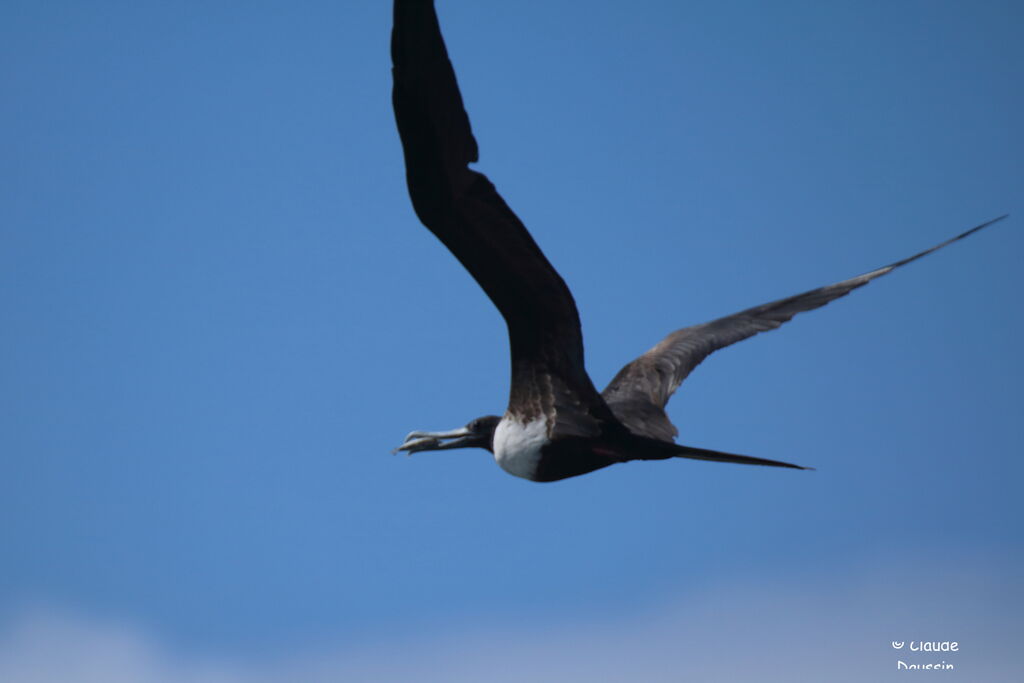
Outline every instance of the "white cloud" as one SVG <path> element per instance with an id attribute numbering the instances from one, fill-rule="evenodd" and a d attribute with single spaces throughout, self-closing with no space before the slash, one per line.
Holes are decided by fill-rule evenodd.
<path id="1" fill-rule="evenodd" d="M 36 610 L 23 614 L 11 623 L 0 640 L 0 680 L 15 683 L 118 683 L 122 682 L 143 683 L 241 683 L 248 680 L 238 672 L 231 672 L 203 662 L 174 659 L 163 652 L 157 643 L 140 629 L 118 624 L 42 610 Z"/>
<path id="2" fill-rule="evenodd" d="M 21 614 L 0 636 L 0 680 L 21 683 L 259 683 L 361 681 L 428 681 L 501 683 L 507 681 L 832 681 L 886 681 L 935 674 L 946 680 L 998 682 L 1020 679 L 1014 640 L 1022 633 L 1017 615 L 1020 593 L 1008 574 L 989 567 L 936 575 L 929 569 L 858 573 L 827 584 L 753 579 L 740 585 L 721 583 L 657 609 L 599 619 L 551 619 L 542 624 L 498 620 L 433 628 L 430 632 L 369 635 L 360 646 L 347 645 L 273 660 L 208 659 L 173 654 L 141 628 L 42 611 Z M 892 650 L 892 640 L 957 640 L 960 652 L 933 655 Z M 952 663 L 954 671 L 896 671 L 896 661 Z"/>

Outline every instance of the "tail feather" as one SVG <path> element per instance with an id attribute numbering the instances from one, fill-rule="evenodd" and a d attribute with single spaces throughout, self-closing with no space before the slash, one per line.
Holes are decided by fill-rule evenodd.
<path id="1" fill-rule="evenodd" d="M 814 470 L 815 468 L 798 465 L 786 462 L 710 450 L 674 444 L 675 448 L 674 456 L 692 459 L 751 465 L 757 465 L 790 468 L 802 470 Z"/>
<path id="2" fill-rule="evenodd" d="M 659 460 L 677 457 L 700 460 L 750 465 L 756 465 L 789 468 L 803 470 L 814 470 L 815 468 L 802 466 L 786 462 L 729 453 L 694 447 L 633 435 L 633 442 L 628 459 L 639 460 Z"/>

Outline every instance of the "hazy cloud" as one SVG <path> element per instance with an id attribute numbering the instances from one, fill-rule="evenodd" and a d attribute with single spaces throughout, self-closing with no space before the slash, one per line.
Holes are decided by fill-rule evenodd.
<path id="1" fill-rule="evenodd" d="M 885 681 L 938 673 L 945 680 L 1018 681 L 1014 639 L 1021 632 L 1018 617 L 1020 592 L 1007 573 L 988 567 L 936 574 L 921 567 L 854 574 L 828 584 L 753 580 L 740 585 L 723 583 L 654 610 L 589 619 L 550 619 L 541 624 L 500 620 L 439 626 L 428 633 L 371 634 L 359 645 L 342 645 L 271 660 L 219 658 L 175 655 L 145 628 L 41 610 L 27 612 L 10 622 L 0 636 L 0 680 L 22 683 L 283 683 L 287 681 L 552 681 Z M 959 641 L 959 652 L 934 654 L 892 649 L 893 641 Z M 950 672 L 896 671 L 898 659 L 909 663 L 948 662 L 956 668 Z"/>

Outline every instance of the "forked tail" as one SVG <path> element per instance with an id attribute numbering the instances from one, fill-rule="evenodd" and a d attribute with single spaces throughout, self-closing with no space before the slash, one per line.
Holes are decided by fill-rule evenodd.
<path id="1" fill-rule="evenodd" d="M 658 460 L 679 457 L 691 459 L 719 462 L 789 468 L 803 470 L 815 470 L 811 467 L 807 467 L 785 462 L 749 456 L 728 453 L 682 445 L 633 435 L 637 447 L 631 448 L 631 459 L 650 460 Z"/>

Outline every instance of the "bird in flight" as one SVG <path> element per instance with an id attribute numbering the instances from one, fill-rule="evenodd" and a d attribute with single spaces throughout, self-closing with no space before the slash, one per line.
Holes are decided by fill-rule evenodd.
<path id="1" fill-rule="evenodd" d="M 798 313 L 818 308 L 904 265 L 974 233 L 1006 216 L 994 219 L 917 254 L 853 278 L 751 308 L 705 323 L 677 330 L 620 370 L 600 394 L 585 371 L 583 342 L 578 311 L 568 287 L 486 176 L 468 167 L 478 160 L 478 150 L 431 0 L 395 0 L 392 44 L 394 111 L 404 153 L 408 188 L 416 215 L 468 271 L 504 317 L 508 328 L 511 356 L 511 389 L 505 415 L 480 417 L 457 429 L 437 432 L 413 431 L 396 450 L 408 453 L 474 447 L 490 450 L 499 466 L 515 476 L 538 482 L 561 480 L 627 461 L 683 458 L 800 469 L 812 469 L 789 463 L 676 444 L 677 431 L 665 412 L 666 403 L 690 372 L 712 352 L 787 322 Z"/>

